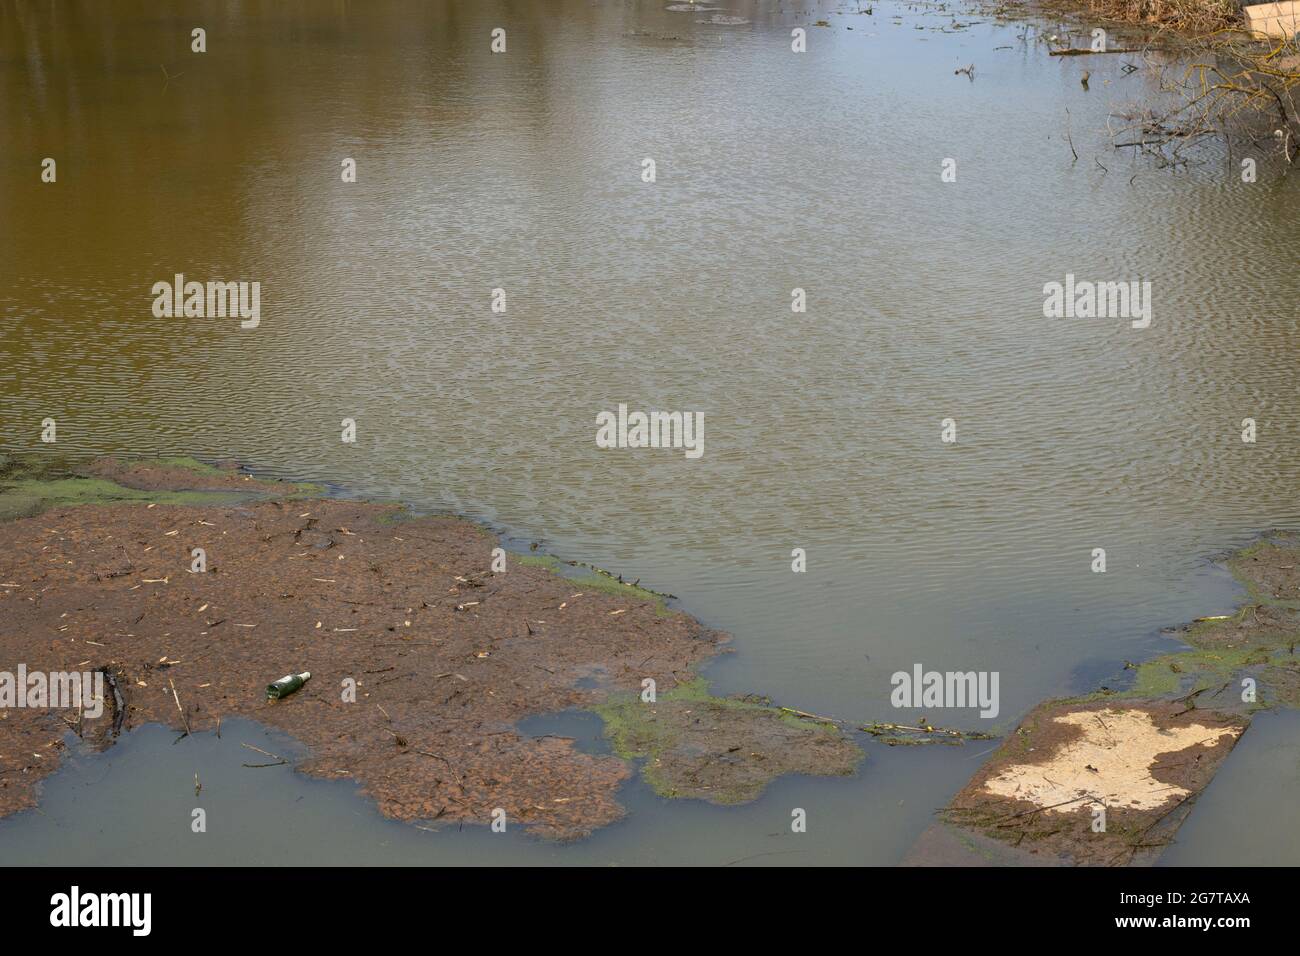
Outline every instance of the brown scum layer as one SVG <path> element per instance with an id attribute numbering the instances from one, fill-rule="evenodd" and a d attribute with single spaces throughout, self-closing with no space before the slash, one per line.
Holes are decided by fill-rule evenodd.
<path id="1" fill-rule="evenodd" d="M 212 731 L 229 715 L 252 718 L 289 733 L 310 748 L 300 770 L 321 777 L 356 780 L 388 817 L 488 823 L 499 806 L 510 821 L 559 839 L 579 836 L 622 816 L 615 792 L 632 770 L 623 758 L 581 753 L 566 738 L 527 738 L 514 728 L 527 716 L 625 701 L 652 677 L 660 694 L 697 679 L 693 668 L 721 651 L 726 638 L 681 612 L 668 612 L 653 595 L 604 580 L 576 581 L 510 554 L 505 573 L 490 573 L 495 537 L 471 521 L 446 517 L 408 517 L 399 506 L 312 497 L 312 489 L 255 481 L 233 469 L 207 469 L 188 462 L 125 466 L 109 460 L 81 470 L 76 480 L 12 481 L 7 488 L 33 516 L 0 523 L 0 671 L 83 671 L 105 668 L 125 702 L 92 721 L 67 710 L 0 709 L 0 815 L 35 805 L 39 781 L 57 767 L 63 738 L 70 728 L 98 747 L 110 745 L 116 724 L 167 723 L 180 733 Z M 289 672 L 311 671 L 306 687 L 282 701 L 267 703 L 265 685 Z M 844 740 L 830 773 L 855 765 L 857 749 Z M 143 491 L 142 500 L 108 504 L 63 502 L 119 497 Z M 207 573 L 190 571 L 195 547 L 206 552 Z M 769 716 L 735 708 L 737 726 Z M 778 745 L 798 750 L 804 743 L 796 734 Z M 355 703 L 343 700 L 348 681 L 356 681 Z M 811 725 L 806 732 L 821 741 L 825 730 Z M 771 759 L 773 776 L 789 763 Z M 0 497 L 7 493 L 0 461 Z"/>
<path id="2" fill-rule="evenodd" d="M 1084 704 L 1051 701 L 1038 705 L 954 799 L 945 814 L 949 821 L 1045 858 L 1086 865 L 1124 865 L 1152 860 L 1191 810 L 1191 801 L 1209 782 L 1246 727 L 1244 718 L 1187 707 L 1174 702 Z M 1123 719 L 1137 713 L 1149 718 L 1154 738 L 1168 737 L 1167 751 L 1158 742 L 1143 747 L 1134 767 L 1115 766 L 1068 750 L 1089 735 L 1120 753 L 1136 744 L 1136 738 L 1125 736 Z M 1060 769 L 1094 779 L 1080 791 L 1072 789 L 1044 800 L 996 792 L 995 783 L 1010 778 L 1009 789 L 1017 788 L 1016 777 L 1054 781 Z M 1139 775 L 1147 778 L 1156 806 L 1133 806 L 1136 796 L 1115 797 L 1114 792 L 1131 786 Z M 1105 806 L 1104 829 L 1096 828 L 1098 808 Z M 1192 743 L 1174 734 L 1181 730 L 1193 739 Z M 1095 727 L 1081 727 L 1079 721 L 1095 721 Z"/>

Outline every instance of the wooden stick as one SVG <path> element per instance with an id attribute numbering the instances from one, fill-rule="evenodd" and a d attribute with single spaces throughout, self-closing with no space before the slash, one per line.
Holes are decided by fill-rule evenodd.
<path id="1" fill-rule="evenodd" d="M 188 716 L 180 703 L 178 694 L 174 686 L 174 682 L 169 677 L 169 684 L 171 687 L 175 702 L 181 714 L 187 735 L 191 733 L 190 725 L 188 720 Z"/>
<path id="2" fill-rule="evenodd" d="M 275 759 L 283 761 L 286 759 L 278 755 L 274 754 L 249 744 L 245 743 L 241 743 L 241 746 Z"/>
<path id="3" fill-rule="evenodd" d="M 1049 52 L 1049 56 L 1072 56 L 1102 54 L 1137 53 L 1145 52 L 1140 48 L 1117 48 L 1102 50 L 1096 50 L 1088 48 L 1068 48 Z"/>

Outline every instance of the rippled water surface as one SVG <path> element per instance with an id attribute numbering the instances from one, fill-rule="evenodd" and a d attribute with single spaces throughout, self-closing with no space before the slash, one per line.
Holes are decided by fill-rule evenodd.
<path id="1" fill-rule="evenodd" d="M 913 666 L 1000 671 L 1003 726 L 1044 697 L 1122 679 L 1121 663 L 1172 646 L 1158 628 L 1233 607 L 1237 591 L 1210 559 L 1272 525 L 1300 526 L 1297 375 L 1300 346 L 1300 182 L 1261 160 L 1259 183 L 1243 185 L 1227 156 L 1171 171 L 1111 149 L 1106 122 L 1153 92 L 1146 73 L 1123 74 L 1123 57 L 1092 58 L 1090 88 L 1080 86 L 1081 58 L 1052 58 L 1027 25 L 917 5 L 719 2 L 726 24 L 658 2 L 373 2 L 0 4 L 0 451 L 39 449 L 40 420 L 55 417 L 62 454 L 193 454 L 480 517 L 511 535 L 671 591 L 692 614 L 735 635 L 736 653 L 708 668 L 720 691 L 758 691 L 793 706 L 852 719 L 891 719 L 889 674 Z M 573 862 L 894 862 L 978 764 L 978 750 L 872 748 L 856 780 L 781 780 L 755 805 L 731 810 L 661 802 L 631 785 L 628 821 L 562 850 L 514 839 L 492 858 Z M 261 281 L 261 327 L 245 331 L 230 319 L 154 319 L 150 286 L 175 275 Z M 704 412 L 705 454 L 597 449 L 594 417 L 619 405 Z M 1155 303 L 1150 329 L 1113 319 L 1044 319 L 1042 285 L 1069 274 L 1101 280 L 1150 279 Z M 310 783 L 304 797 L 356 843 L 394 826 Z M 1252 863 L 1250 845 L 1189 828 L 1187 860 Z M 424 834 L 432 861 L 475 861 L 491 839 Z M 1300 862 L 1294 830 L 1259 849 L 1257 862 Z M 786 847 L 790 806 L 810 808 L 808 840 Z M 191 771 L 183 746 L 162 748 L 183 792 Z M 807 27 L 809 53 L 790 53 L 792 27 Z M 58 158 L 58 184 L 39 182 L 44 156 Z M 206 27 L 208 53 L 189 52 L 192 27 Z M 1259 443 L 1240 442 L 1242 418 L 1258 419 Z M 1089 573 L 1092 548 L 1107 549 L 1108 573 Z M 507 28 L 508 53 L 490 53 L 489 32 Z M 358 422 L 357 444 L 339 442 L 341 419 Z M 254 855 L 256 826 L 228 838 Z M 958 443 L 939 442 L 943 418 L 957 420 Z M 340 182 L 342 158 L 357 159 L 358 182 Z M 790 573 L 794 547 L 807 550 L 808 573 Z M 792 288 L 807 290 L 807 313 L 791 312 Z M 957 160 L 957 182 L 939 181 L 944 158 Z M 507 313 L 490 310 L 496 287 L 507 290 Z M 641 182 L 644 158 L 656 160 L 657 183 Z"/>

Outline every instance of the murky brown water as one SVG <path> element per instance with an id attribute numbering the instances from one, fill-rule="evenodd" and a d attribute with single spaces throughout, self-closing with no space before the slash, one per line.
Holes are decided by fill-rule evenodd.
<path id="1" fill-rule="evenodd" d="M 658 2 L 486 2 L 0 4 L 0 451 L 38 449 L 41 419 L 57 419 L 59 453 L 197 454 L 484 518 L 512 534 L 678 594 L 686 610 L 735 634 L 737 654 L 709 670 L 722 690 L 766 692 L 782 703 L 856 719 L 891 719 L 889 674 L 911 668 L 999 670 L 1004 725 L 1045 696 L 1119 680 L 1120 664 L 1164 646 L 1158 627 L 1231 607 L 1235 593 L 1208 558 L 1271 525 L 1300 526 L 1296 359 L 1300 351 L 1300 182 L 1261 160 L 1259 182 L 1245 186 L 1226 157 L 1170 171 L 1110 150 L 1106 118 L 1150 93 L 1149 81 L 1108 56 L 1082 89 L 1079 58 L 1051 58 L 1022 25 L 904 5 L 717 3 L 747 23 L 722 26 Z M 784 781 L 756 806 L 729 812 L 655 803 L 611 833 L 562 851 L 565 860 L 722 862 L 765 851 L 796 805 L 811 809 L 807 844 L 763 862 L 894 862 L 973 768 L 976 752 L 871 751 L 857 781 Z M 175 275 L 261 281 L 261 327 L 244 331 L 231 319 L 154 319 L 150 287 Z M 706 454 L 596 448 L 595 415 L 618 406 L 703 411 Z M 1154 322 L 1143 331 L 1120 319 L 1044 319 L 1042 285 L 1066 277 L 1153 282 Z M 1202 813 L 1219 834 L 1243 824 L 1209 800 Z M 807 26 L 809 53 L 790 53 L 791 27 Z M 439 850 L 441 863 L 480 852 L 460 842 Z M 1091 548 L 1107 548 L 1109 572 L 1089 573 Z M 1258 444 L 1239 441 L 1242 418 L 1259 420 Z M 511 860 L 556 854 L 512 841 Z M 957 419 L 958 444 L 940 443 L 940 420 Z M 807 549 L 808 574 L 790 573 L 793 547 Z M 193 27 L 206 28 L 208 53 L 189 52 Z M 507 28 L 507 53 L 488 50 L 495 26 Z M 357 159 L 358 182 L 340 182 L 342 158 Z M 57 184 L 40 182 L 45 156 L 57 158 Z M 791 313 L 793 287 L 807 289 L 808 312 Z M 346 417 L 359 424 L 355 446 L 338 440 Z M 641 182 L 643 158 L 657 161 L 657 183 Z M 490 310 L 495 287 L 507 289 L 507 313 Z M 947 157 L 957 159 L 957 183 L 939 181 Z M 975 82 L 952 72 L 974 61 Z M 1293 833 L 1284 858 L 1300 863 Z"/>

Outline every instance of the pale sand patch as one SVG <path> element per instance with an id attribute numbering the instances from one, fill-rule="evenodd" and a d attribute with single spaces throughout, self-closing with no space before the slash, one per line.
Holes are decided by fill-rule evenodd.
<path id="1" fill-rule="evenodd" d="M 1042 762 L 1012 765 L 984 783 L 984 790 L 995 795 L 1032 802 L 1052 813 L 1076 813 L 1086 798 L 1104 801 L 1105 805 L 1150 810 L 1188 795 L 1191 791 L 1156 779 L 1152 774 L 1157 754 L 1167 755 L 1202 744 L 1216 745 L 1222 737 L 1236 738 L 1242 730 L 1236 727 L 1211 728 L 1198 724 L 1162 729 L 1157 726 L 1149 713 L 1141 709 L 1080 711 L 1055 717 L 1054 722 L 1080 727 L 1082 736 L 1063 745 Z"/>

